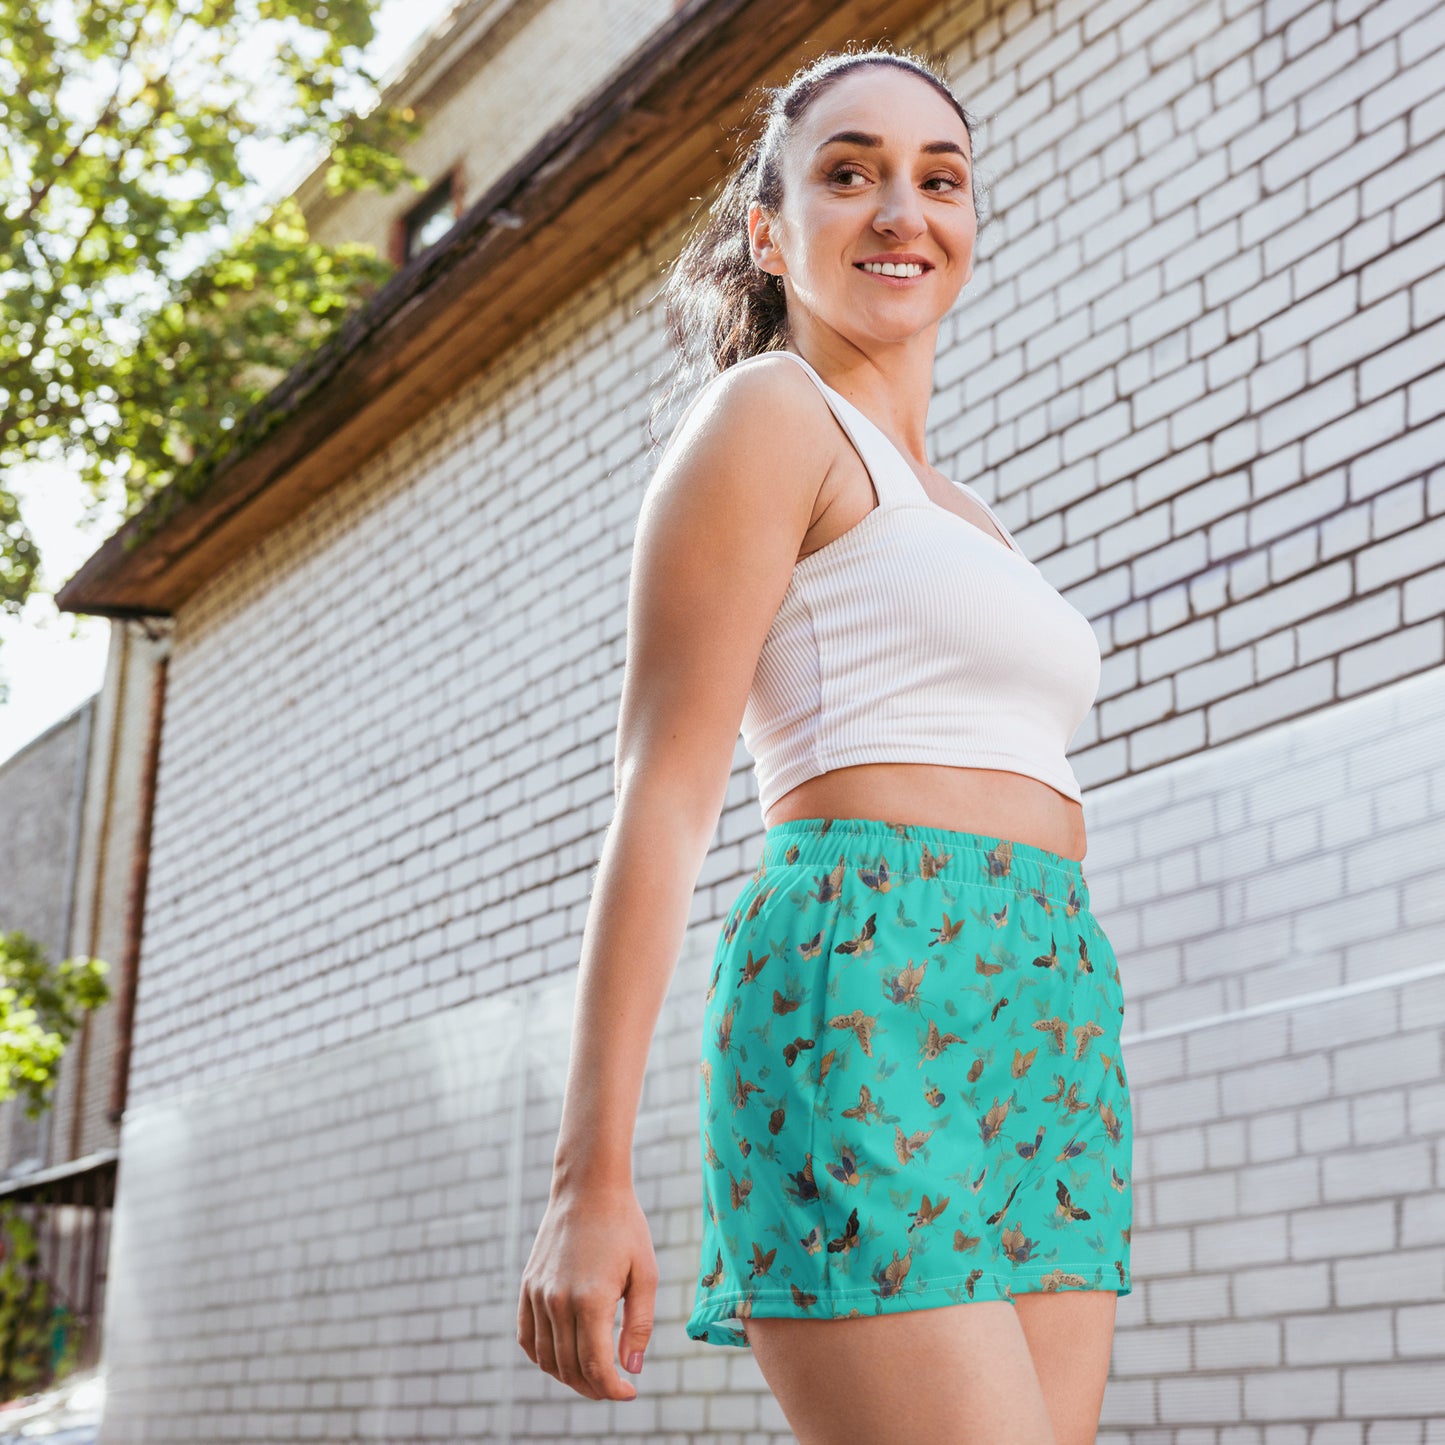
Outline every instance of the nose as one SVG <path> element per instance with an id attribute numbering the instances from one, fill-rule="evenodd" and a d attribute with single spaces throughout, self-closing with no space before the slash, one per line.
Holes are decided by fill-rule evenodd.
<path id="1" fill-rule="evenodd" d="M 890 183 L 880 188 L 878 209 L 875 215 L 875 228 L 903 239 L 910 239 L 921 233 L 925 226 L 922 204 L 910 180 L 902 179 Z"/>

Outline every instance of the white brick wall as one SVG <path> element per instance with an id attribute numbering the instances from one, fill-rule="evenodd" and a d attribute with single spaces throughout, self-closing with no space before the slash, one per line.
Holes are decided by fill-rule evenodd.
<path id="1" fill-rule="evenodd" d="M 1135 1294 L 1122 1299 L 1100 1441 L 1439 1440 L 1445 1355 L 1445 960 L 1437 862 L 1445 836 L 1445 671 L 1092 795 L 1091 894 L 1125 967 L 1127 1051 L 1136 1110 Z M 104 1445 L 169 1440 L 561 1440 L 577 1433 L 618 1441 L 791 1439 L 750 1355 L 685 1339 L 700 1242 L 695 1096 L 700 1012 L 722 910 L 750 863 L 755 834 L 732 865 L 716 864 L 741 844 L 716 848 L 652 1047 L 636 1135 L 635 1173 L 661 1270 L 657 1323 L 635 1404 L 584 1402 L 530 1364 L 513 1340 L 517 1284 L 546 1199 L 576 982 L 567 970 L 384 1027 L 311 1056 L 128 1111 L 107 1323 L 112 1388 Z M 1377 927 L 1341 931 L 1338 922 L 1366 914 Z M 1412 810 L 1400 795 L 1404 777 L 1424 796 Z"/>
<path id="2" fill-rule="evenodd" d="M 1123 1300 L 1100 1440 L 1109 1445 L 1444 1445 L 1445 915 L 1437 865 L 1445 839 L 1445 399 L 1438 332 L 1445 305 L 1441 11 L 1420 4 L 943 6 L 920 38 L 952 58 L 997 208 L 968 298 L 942 328 L 930 441 L 937 464 L 991 494 L 1021 543 L 1100 631 L 1104 683 L 1073 754 L 1087 793 L 1090 888 L 1124 968 L 1136 1120 L 1136 1293 Z M 653 1048 L 638 1136 L 638 1176 L 664 1273 L 658 1326 L 634 1406 L 584 1402 L 529 1365 L 512 1338 L 517 1281 L 546 1195 L 578 941 L 607 819 L 632 530 L 648 468 L 642 419 L 664 356 L 656 277 L 680 236 L 676 225 L 312 510 L 211 583 L 179 617 L 161 767 L 107 1332 L 113 1394 L 103 1442 L 243 1439 L 771 1441 L 791 1438 L 749 1355 L 685 1340 L 701 1220 L 694 1140 L 698 1003 L 719 920 L 754 861 L 761 821 L 743 749 L 692 907 L 693 928 Z"/>
<path id="3" fill-rule="evenodd" d="M 1439 323 L 1445 258 L 1441 7 L 1427 4 L 1249 5 L 1058 5 L 941 17 L 928 38 L 954 55 L 953 75 L 966 105 L 990 119 L 977 149 L 997 207 L 968 296 L 944 326 L 933 432 L 938 464 L 981 485 L 1046 573 L 1095 619 L 1106 661 L 1100 701 L 1075 741 L 1074 763 L 1086 785 L 1115 780 L 1437 665 L 1445 658 L 1440 565 L 1445 556 L 1445 381 Z"/>
<path id="4" fill-rule="evenodd" d="M 1102 1439 L 1261 1439 L 1267 1421 L 1333 1422 L 1312 1439 L 1426 1439 L 1426 1422 L 1445 1413 L 1445 1333 L 1438 1306 L 1445 1289 L 1445 1085 L 1445 905 L 1437 867 L 1445 831 L 1445 671 L 1439 671 L 1094 796 L 1090 855 L 1092 900 L 1126 968 L 1129 1025 L 1124 1037 L 1136 1107 L 1136 1295 L 1122 1300 Z"/>

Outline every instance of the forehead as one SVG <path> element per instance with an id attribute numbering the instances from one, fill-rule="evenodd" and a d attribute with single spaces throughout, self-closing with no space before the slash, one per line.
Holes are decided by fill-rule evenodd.
<path id="1" fill-rule="evenodd" d="M 886 145 L 913 148 L 932 140 L 953 139 L 971 156 L 971 146 L 966 125 L 947 98 L 927 80 L 892 65 L 863 65 L 841 76 L 816 97 L 799 121 L 794 134 L 805 157 L 837 130 L 856 130 L 880 136 Z"/>

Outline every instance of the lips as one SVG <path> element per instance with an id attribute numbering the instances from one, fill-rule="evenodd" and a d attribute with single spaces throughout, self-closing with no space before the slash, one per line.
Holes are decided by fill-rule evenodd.
<path id="1" fill-rule="evenodd" d="M 858 262 L 853 263 L 858 269 L 870 264 L 919 265 L 926 271 L 933 269 L 933 264 L 919 256 L 910 254 L 889 255 L 885 254 L 863 258 Z"/>
<path id="2" fill-rule="evenodd" d="M 891 283 L 895 288 L 907 288 L 926 279 L 933 268 L 927 263 L 905 262 L 877 263 L 861 262 L 853 263 L 855 268 L 874 281 Z M 871 265 L 890 265 L 896 267 L 908 267 L 917 269 L 897 270 L 867 269 Z"/>

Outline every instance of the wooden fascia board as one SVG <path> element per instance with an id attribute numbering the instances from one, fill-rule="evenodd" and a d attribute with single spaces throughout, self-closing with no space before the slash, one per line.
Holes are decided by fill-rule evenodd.
<path id="1" fill-rule="evenodd" d="M 118 617 L 172 614 L 199 587 L 360 467 L 431 409 L 474 378 L 543 319 L 692 201 L 700 175 L 718 171 L 718 141 L 747 117 L 741 108 L 758 82 L 776 83 L 819 50 L 886 37 L 933 6 L 933 0 L 694 0 L 645 43 L 633 60 L 487 189 L 448 236 L 401 271 L 331 339 L 286 378 L 241 424 L 242 437 L 192 497 L 169 488 L 118 529 L 57 592 L 60 610 Z M 523 218 L 519 229 L 493 223 L 499 212 Z"/>

